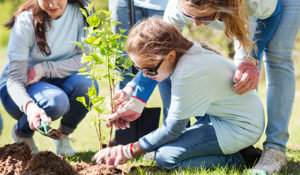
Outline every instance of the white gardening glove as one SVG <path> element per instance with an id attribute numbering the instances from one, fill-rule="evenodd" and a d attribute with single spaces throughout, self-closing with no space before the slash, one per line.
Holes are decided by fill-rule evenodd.
<path id="1" fill-rule="evenodd" d="M 126 87 L 116 93 L 114 97 L 114 105 L 117 106 L 125 101 L 129 100 L 132 95 L 133 94 L 135 89 L 134 88 L 130 86 L 126 86 Z"/>
<path id="2" fill-rule="evenodd" d="M 117 105 L 113 113 L 108 116 L 107 119 L 107 127 L 110 127 L 112 123 L 117 123 L 114 125 L 117 130 L 120 129 L 120 128 L 117 124 L 118 124 L 120 119 L 126 121 L 126 122 L 130 122 L 135 120 L 140 117 L 142 112 L 144 109 L 147 103 L 134 96 L 131 96 L 129 100 L 125 101 L 124 100 L 121 104 Z M 125 123 L 125 127 L 129 127 L 128 123 Z M 121 128 L 121 129 L 125 129 L 123 128 Z"/>
<path id="3" fill-rule="evenodd" d="M 111 168 L 116 166 L 122 164 L 126 163 L 128 160 L 133 159 L 132 152 L 132 143 L 125 146 L 124 145 L 120 145 L 112 147 L 108 147 L 99 151 L 93 156 L 92 161 L 94 161 L 98 164 L 105 164 L 109 167 Z"/>
<path id="4" fill-rule="evenodd" d="M 235 73 L 233 80 L 234 83 L 236 83 L 233 87 L 234 91 L 241 95 L 247 92 L 255 89 L 258 87 L 259 79 L 259 71 L 257 66 L 258 62 L 255 58 L 247 56 L 245 57 L 244 57 L 243 61 L 238 67 Z"/>
<path id="5" fill-rule="evenodd" d="M 45 76 L 45 74 L 42 63 L 39 63 L 34 66 L 28 69 L 27 81 L 26 86 L 36 83 L 43 77 Z"/>
<path id="6" fill-rule="evenodd" d="M 47 115 L 44 110 L 40 108 L 32 101 L 31 101 L 27 103 L 26 107 L 25 112 L 27 116 L 27 120 L 31 129 L 33 130 L 37 130 L 40 126 L 40 120 L 46 121 L 50 126 L 51 122 L 51 118 L 47 116 Z"/>

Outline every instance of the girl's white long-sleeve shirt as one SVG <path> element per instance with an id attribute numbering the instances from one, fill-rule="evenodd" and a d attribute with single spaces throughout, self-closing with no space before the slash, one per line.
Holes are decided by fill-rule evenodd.
<path id="1" fill-rule="evenodd" d="M 161 127 L 167 129 L 158 129 L 140 139 L 139 142 L 142 148 L 147 151 L 151 151 L 166 142 L 171 141 L 165 138 L 178 138 L 181 132 L 178 128 L 183 130 L 186 125 L 187 120 L 191 117 L 209 115 L 213 126 L 221 149 L 224 154 L 231 154 L 256 143 L 262 134 L 264 129 L 264 111 L 263 106 L 257 92 L 253 90 L 242 95 L 237 94 L 232 88 L 233 85 L 232 80 L 236 70 L 236 66 L 221 56 L 211 51 L 205 49 L 200 45 L 195 43 L 179 60 L 174 71 L 171 76 L 171 102 L 167 118 L 164 122 L 165 124 Z M 177 127 L 176 131 L 168 127 L 172 126 Z"/>

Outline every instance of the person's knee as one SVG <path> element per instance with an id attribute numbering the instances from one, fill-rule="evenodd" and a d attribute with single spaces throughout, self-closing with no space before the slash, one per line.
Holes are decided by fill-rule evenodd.
<path id="1" fill-rule="evenodd" d="M 164 169 L 172 169 L 176 168 L 178 163 L 176 158 L 170 154 L 170 151 L 162 147 L 158 149 L 155 154 L 155 160 L 158 166 Z"/>
<path id="2" fill-rule="evenodd" d="M 70 107 L 69 100 L 68 96 L 64 93 L 62 92 L 57 94 L 56 94 L 52 96 L 48 99 L 47 100 L 46 104 L 42 104 L 43 108 L 47 114 L 53 121 L 56 120 L 62 116 L 69 111 Z"/>

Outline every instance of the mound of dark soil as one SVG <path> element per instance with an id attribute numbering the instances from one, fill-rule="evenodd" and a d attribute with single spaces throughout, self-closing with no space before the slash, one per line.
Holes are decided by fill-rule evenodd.
<path id="1" fill-rule="evenodd" d="M 30 149 L 28 145 L 22 142 L 23 143 L 17 143 L 10 145 L 4 145 L 6 146 L 0 148 L 0 175 L 8 175 L 21 174 L 25 169 L 28 161 L 32 158 Z"/>
<path id="2" fill-rule="evenodd" d="M 49 151 L 43 151 L 32 155 L 29 146 L 25 143 L 21 142 L 21 143 L 6 145 L 0 149 L 0 175 L 121 175 L 126 174 L 118 169 L 110 169 L 103 165 L 96 165 L 84 163 L 72 163 L 72 166 L 66 161 L 64 157 L 55 154 Z"/>
<path id="3" fill-rule="evenodd" d="M 31 160 L 28 162 L 25 171 L 21 174 L 24 175 L 68 175 L 77 174 L 77 173 L 70 164 L 66 161 L 64 157 L 60 156 L 58 156 L 55 154 L 49 151 L 43 151 L 37 153 L 33 155 Z"/>

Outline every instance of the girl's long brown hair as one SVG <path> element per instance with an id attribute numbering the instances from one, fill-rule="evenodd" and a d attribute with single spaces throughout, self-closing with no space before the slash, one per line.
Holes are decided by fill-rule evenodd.
<path id="1" fill-rule="evenodd" d="M 143 66 L 147 67 L 151 67 L 155 63 L 167 56 L 170 51 L 175 51 L 177 59 L 178 59 L 192 46 L 192 42 L 183 37 L 178 29 L 174 25 L 164 22 L 161 18 L 157 17 L 151 17 L 137 24 L 130 30 L 127 41 L 126 46 L 126 51 L 130 56 L 134 55 L 135 57 L 143 59 L 142 62 Z"/>
<path id="2" fill-rule="evenodd" d="M 225 28 L 224 32 L 227 37 L 231 39 L 236 38 L 240 43 L 244 50 L 249 54 L 251 54 L 251 49 L 256 46 L 254 46 L 254 42 L 252 40 L 250 28 L 250 24 L 248 18 L 247 12 L 245 6 L 245 1 L 243 0 L 179 0 L 179 1 L 181 5 L 183 4 L 188 6 L 192 8 L 196 8 L 200 6 L 207 5 L 209 5 L 214 8 L 219 12 L 222 20 L 225 26 Z"/>
<path id="3" fill-rule="evenodd" d="M 9 29 L 13 27 L 15 21 L 18 15 L 20 15 L 23 11 L 32 10 L 33 21 L 34 27 L 34 31 L 36 40 L 41 53 L 47 56 L 51 55 L 51 51 L 48 45 L 46 36 L 47 24 L 50 28 L 51 26 L 51 22 L 50 24 L 51 19 L 47 13 L 39 7 L 38 0 L 28 0 L 24 3 L 23 3 L 10 19 L 4 26 Z M 82 7 L 80 8 L 84 8 L 84 5 L 85 1 L 88 2 L 88 0 L 68 0 L 68 3 L 77 3 Z"/>

